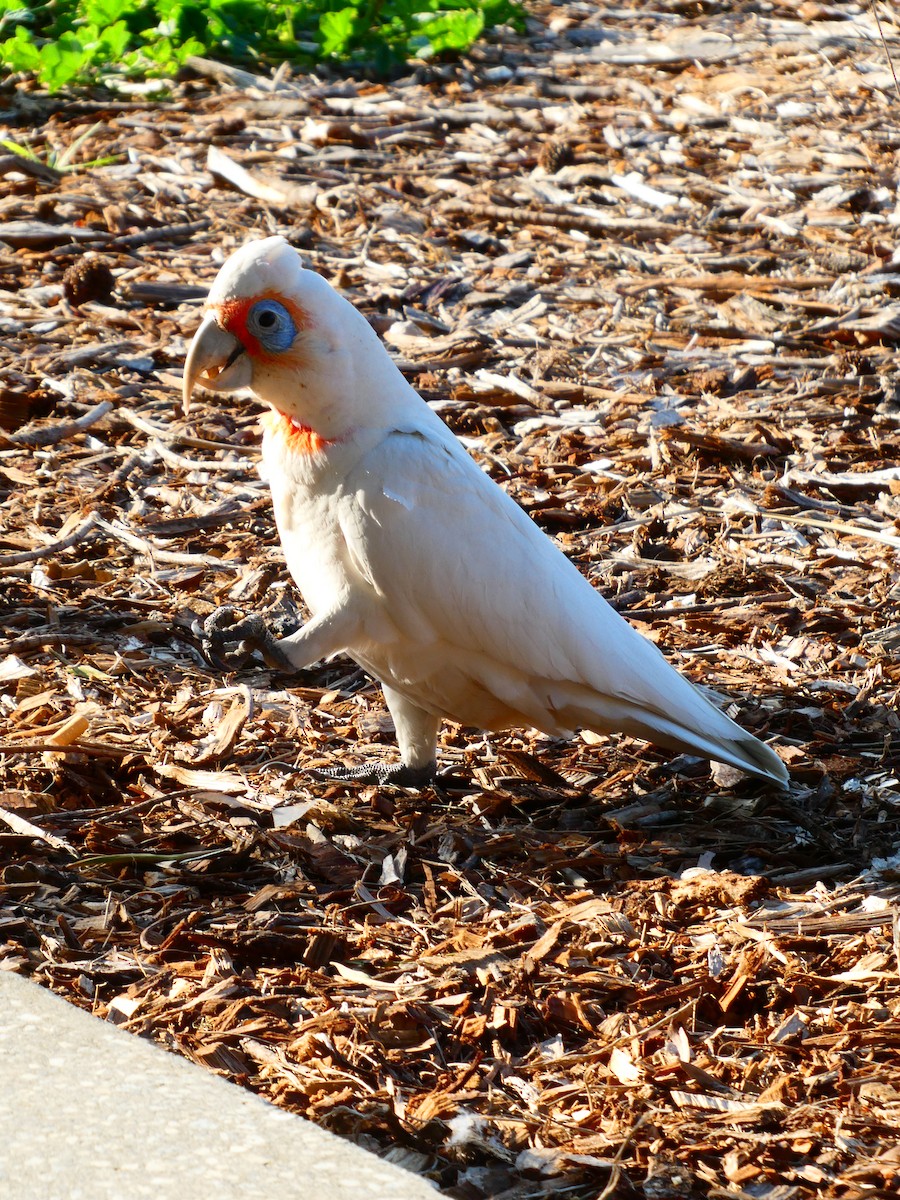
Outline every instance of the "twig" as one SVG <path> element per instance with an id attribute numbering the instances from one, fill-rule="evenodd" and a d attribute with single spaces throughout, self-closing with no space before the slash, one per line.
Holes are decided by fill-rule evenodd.
<path id="1" fill-rule="evenodd" d="M 162 852 L 126 852 L 114 854 L 98 854 L 77 859 L 71 866 L 76 867 L 143 863 L 157 864 L 217 858 L 225 854 L 233 852 L 234 848 L 230 846 L 203 850 L 170 853 Z"/>
<path id="2" fill-rule="evenodd" d="M 0 156 L 0 175 L 5 175 L 9 173 L 19 173 L 33 177 L 49 183 L 58 183 L 62 178 L 62 172 L 39 160 L 20 153 L 13 153 Z"/>
<path id="3" fill-rule="evenodd" d="M 150 442 L 150 448 L 156 452 L 163 461 L 172 466 L 187 470 L 204 471 L 223 473 L 248 473 L 253 471 L 254 463 L 247 459 L 239 459 L 234 462 L 227 462 L 212 460 L 192 460 L 173 451 L 160 441 L 155 440 Z"/>
<path id="4" fill-rule="evenodd" d="M 104 497 L 111 491 L 120 486 L 137 467 L 142 465 L 146 467 L 151 466 L 158 456 L 153 447 L 145 450 L 134 451 L 108 476 L 104 482 L 91 493 L 90 499 L 95 501 Z"/>
<path id="5" fill-rule="evenodd" d="M 190 55 L 185 61 L 185 65 L 200 75 L 229 86 L 243 89 L 254 88 L 266 89 L 270 82 L 266 78 L 232 66 L 228 64 L 221 63 L 196 55 Z"/>
<path id="6" fill-rule="evenodd" d="M 45 447 L 54 445 L 84 431 L 112 410 L 114 406 L 111 401 L 102 401 L 80 417 L 76 419 L 35 430 L 24 430 L 12 435 L 6 435 L 5 439 L 9 444 L 36 447 Z"/>
<path id="7" fill-rule="evenodd" d="M 154 283 L 137 280 L 118 289 L 120 295 L 127 300 L 150 305 L 179 305 L 205 300 L 209 288 L 198 285 L 167 283 Z"/>
<path id="8" fill-rule="evenodd" d="M 782 478 L 782 483 L 787 484 L 794 482 L 817 485 L 824 487 L 863 488 L 887 488 L 900 481 L 900 467 L 890 467 L 872 471 L 835 473 L 829 472 L 813 472 L 796 469 L 787 470 Z"/>
<path id="9" fill-rule="evenodd" d="M 221 179 L 242 193 L 266 203 L 282 207 L 292 206 L 307 207 L 313 206 L 320 189 L 317 185 L 299 186 L 286 181 L 270 182 L 250 172 L 213 144 L 208 149 L 206 167 L 215 178 Z"/>
<path id="10" fill-rule="evenodd" d="M 0 754 L 27 754 L 48 752 L 57 754 L 80 753 L 92 757 L 114 757 L 121 758 L 137 752 L 134 746 L 120 746 L 107 743 L 92 742 L 76 740 L 64 745 L 48 741 L 38 741 L 30 740 L 20 742 L 0 741 Z"/>
<path id="11" fill-rule="evenodd" d="M 35 562 L 66 550 L 78 543 L 86 540 L 96 527 L 99 519 L 97 512 L 91 512 L 82 523 L 64 537 L 39 548 L 0 556 L 0 569 L 11 567 L 30 562 Z"/>
<path id="12" fill-rule="evenodd" d="M 0 642 L 0 654 L 5 655 L 11 654 L 18 655 L 37 649 L 67 645 L 75 646 L 90 645 L 95 647 L 98 643 L 98 638 L 96 634 L 68 634 L 58 631 L 49 631 L 45 633 L 28 634 L 5 642 Z"/>
<path id="13" fill-rule="evenodd" d="M 885 544 L 900 549 L 900 538 L 877 530 L 868 530 L 862 527 L 839 521 L 827 521 L 799 514 L 791 515 L 775 512 L 769 512 L 765 514 L 776 520 L 823 529 Z"/>
<path id="14" fill-rule="evenodd" d="M 95 364 L 113 362 L 123 353 L 135 353 L 139 347 L 131 337 L 108 342 L 96 342 L 71 348 L 55 354 L 52 360 L 54 367 L 69 368 L 90 363 Z"/>
<path id="15" fill-rule="evenodd" d="M 877 0 L 871 0 L 870 7 L 877 26 L 879 35 L 891 72 L 898 99 L 900 99 L 900 85 L 892 57 L 887 44 L 878 10 Z"/>
<path id="16" fill-rule="evenodd" d="M 900 548 L 900 537 L 840 521 L 828 521 L 802 514 L 788 514 L 775 510 L 759 509 L 752 515 L 765 516 L 769 519 L 831 531 Z M 721 517 L 725 515 L 721 509 L 711 505 L 699 505 L 700 511 Z"/>
<path id="17" fill-rule="evenodd" d="M 663 617 L 681 617 L 707 613 L 715 613 L 735 608 L 751 607 L 758 608 L 771 604 L 791 600 L 791 592 L 780 592 L 776 592 L 758 596 L 741 596 L 723 597 L 712 601 L 693 604 L 689 607 L 674 605 L 636 609 L 627 607 L 616 610 L 630 620 L 639 620 L 649 624 Z"/>
<path id="18" fill-rule="evenodd" d="M 764 277 L 734 271 L 693 276 L 655 276 L 651 279 L 619 284 L 615 289 L 620 295 L 635 296 L 650 290 L 672 288 L 719 293 L 771 294 L 786 291 L 802 291 L 815 290 L 830 286 L 832 280 L 828 276 Z M 845 320 L 847 316 L 842 316 L 839 320 Z"/>
<path id="19" fill-rule="evenodd" d="M 78 851 L 66 840 L 44 830 L 18 815 L 0 806 L 0 819 L 9 829 L 18 834 L 28 836 L 44 842 L 55 849 L 63 850 L 73 856 L 77 856 Z"/>
<path id="20" fill-rule="evenodd" d="M 757 442 L 742 442 L 736 439 L 707 434 L 685 427 L 676 427 L 672 426 L 659 431 L 664 441 L 682 442 L 701 450 L 724 456 L 728 455 L 746 461 L 751 461 L 757 458 L 778 456 L 781 452 L 778 448 L 767 443 Z"/>
<path id="21" fill-rule="evenodd" d="M 173 565 L 214 567 L 226 570 L 241 570 L 243 564 L 206 555 L 167 551 L 157 547 L 129 530 L 118 527 L 97 516 L 96 526 L 130 548 L 146 555 L 151 560 Z"/>
<path id="22" fill-rule="evenodd" d="M 97 530 L 101 530 L 130 548 L 146 555 L 151 561 L 181 566 L 196 567 L 202 566 L 229 571 L 242 570 L 242 563 L 217 558 L 216 556 L 170 551 L 153 546 L 150 542 L 127 529 L 119 527 L 101 518 L 97 512 L 92 512 L 78 527 L 65 537 L 33 550 L 14 553 L 0 557 L 0 570 L 43 559 L 69 549 L 77 543 L 86 541 Z"/>
<path id="23" fill-rule="evenodd" d="M 209 227 L 210 223 L 209 219 L 204 218 L 193 222 L 156 227 L 139 233 L 112 239 L 106 246 L 110 249 L 127 248 L 145 245 L 153 242 L 187 238 Z"/>
<path id="24" fill-rule="evenodd" d="M 625 1135 L 612 1159 L 612 1169 L 610 1177 L 605 1186 L 599 1194 L 596 1200 L 608 1200 L 616 1194 L 621 1177 L 620 1165 L 625 1153 L 635 1134 L 647 1119 L 647 1114 L 642 1114 Z"/>
<path id="25" fill-rule="evenodd" d="M 490 203 L 476 203 L 460 200 L 447 200 L 439 206 L 441 213 L 447 215 L 462 215 L 511 224 L 548 226 L 566 231 L 576 230 L 601 236 L 616 233 L 627 233 L 640 238 L 656 238 L 683 235 L 690 231 L 682 221 L 669 223 L 647 220 L 631 220 L 603 216 L 598 213 L 588 214 L 562 209 L 549 205 L 544 208 L 502 206 Z"/>
<path id="26" fill-rule="evenodd" d="M 129 408 L 121 407 L 117 411 L 117 415 L 122 417 L 136 428 L 154 438 L 167 444 L 171 444 L 175 442 L 206 449 L 219 449 L 233 452 L 237 448 L 232 443 L 196 437 L 176 428 L 164 427 L 156 425 Z"/>

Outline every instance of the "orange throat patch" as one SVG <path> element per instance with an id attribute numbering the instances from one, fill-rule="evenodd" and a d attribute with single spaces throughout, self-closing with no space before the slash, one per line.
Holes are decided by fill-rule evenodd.
<path id="1" fill-rule="evenodd" d="M 322 437 L 310 427 L 285 414 L 273 409 L 261 417 L 261 423 L 269 435 L 282 441 L 289 450 L 297 454 L 308 455 L 319 453 L 335 442 Z"/>

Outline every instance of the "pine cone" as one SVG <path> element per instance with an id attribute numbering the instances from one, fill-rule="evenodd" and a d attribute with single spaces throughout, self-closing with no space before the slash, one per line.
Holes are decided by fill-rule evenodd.
<path id="1" fill-rule="evenodd" d="M 571 146 L 566 142 L 546 142 L 542 147 L 538 157 L 538 164 L 549 174 L 555 174 L 560 168 L 573 162 L 574 156 Z"/>
<path id="2" fill-rule="evenodd" d="M 107 263 L 93 255 L 87 254 L 72 264 L 64 273 L 62 283 L 65 298 L 75 307 L 93 300 L 107 301 L 110 297 L 115 284 L 115 279 Z"/>

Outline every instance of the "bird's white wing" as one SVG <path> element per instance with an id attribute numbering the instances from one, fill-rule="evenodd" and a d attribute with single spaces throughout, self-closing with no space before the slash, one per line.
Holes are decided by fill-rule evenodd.
<path id="1" fill-rule="evenodd" d="M 393 432 L 360 462 L 347 481 L 340 520 L 354 564 L 379 595 L 404 638 L 422 646 L 436 642 L 537 681 L 578 684 L 637 705 L 656 704 L 675 674 L 656 650 L 615 612 L 531 519 L 482 471 L 455 441 L 427 431 Z"/>
<path id="2" fill-rule="evenodd" d="M 448 432 L 423 422 L 423 428 L 392 432 L 360 461 L 346 480 L 339 518 L 353 566 L 376 594 L 396 631 L 396 637 L 355 655 L 376 674 L 424 707 L 485 728 L 527 723 L 549 732 L 565 733 L 582 726 L 604 731 L 621 730 L 677 749 L 693 751 L 781 781 L 786 773 L 777 755 L 743 731 L 666 662 L 658 650 L 618 615 L 527 515 L 475 463 Z"/>

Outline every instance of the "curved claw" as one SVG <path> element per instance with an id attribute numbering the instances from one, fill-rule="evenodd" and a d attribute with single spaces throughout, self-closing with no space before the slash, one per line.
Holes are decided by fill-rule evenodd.
<path id="1" fill-rule="evenodd" d="M 434 780 L 436 773 L 436 764 L 433 762 L 421 768 L 414 768 L 401 763 L 388 764 L 380 762 L 371 762 L 355 767 L 340 767 L 329 769 L 308 768 L 306 774 L 317 780 L 325 782 L 346 782 L 384 786 L 398 786 L 408 788 L 422 788 Z"/>
<path id="2" fill-rule="evenodd" d="M 268 666 L 286 673 L 294 673 L 294 668 L 290 660 L 280 647 L 278 639 L 271 633 L 263 617 L 258 614 L 253 614 L 236 621 L 234 610 L 228 606 L 221 606 L 213 611 L 203 622 L 199 629 L 202 651 L 207 659 L 217 665 L 236 667 L 243 665 L 250 652 L 258 650 Z"/>

